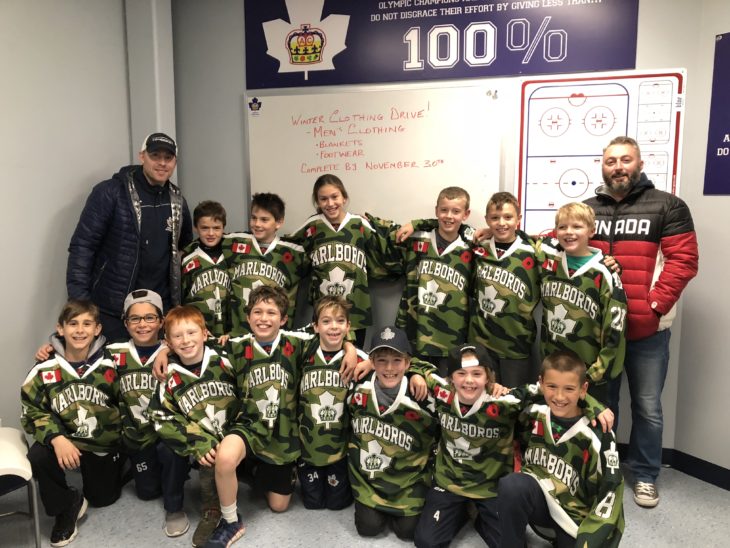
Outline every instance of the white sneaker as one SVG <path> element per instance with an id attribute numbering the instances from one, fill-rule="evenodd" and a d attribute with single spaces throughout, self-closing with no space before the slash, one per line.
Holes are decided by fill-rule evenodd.
<path id="1" fill-rule="evenodd" d="M 658 490 L 655 484 L 646 482 L 637 481 L 634 486 L 634 500 L 637 505 L 647 508 L 653 508 L 658 504 L 659 500 Z"/>

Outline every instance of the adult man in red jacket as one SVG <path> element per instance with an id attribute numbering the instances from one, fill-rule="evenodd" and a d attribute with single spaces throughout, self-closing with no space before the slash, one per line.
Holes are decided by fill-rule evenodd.
<path id="1" fill-rule="evenodd" d="M 596 211 L 596 232 L 592 244 L 606 254 L 615 256 L 623 268 L 621 278 L 628 304 L 627 345 L 624 365 L 629 385 L 632 413 L 632 426 L 627 462 L 635 479 L 634 501 L 642 507 L 655 507 L 659 500 L 656 484 L 661 464 L 663 422 L 661 396 L 668 368 L 670 331 L 669 327 L 675 314 L 675 305 L 687 283 L 696 275 L 698 267 L 698 246 L 690 211 L 682 200 L 671 194 L 657 189 L 644 173 L 639 146 L 634 139 L 623 136 L 612 140 L 604 151 L 602 169 L 604 184 L 596 190 L 596 196 L 585 201 Z M 621 377 L 610 385 L 611 406 L 617 414 Z M 623 322 L 625 318 L 617 317 L 614 321 Z"/>

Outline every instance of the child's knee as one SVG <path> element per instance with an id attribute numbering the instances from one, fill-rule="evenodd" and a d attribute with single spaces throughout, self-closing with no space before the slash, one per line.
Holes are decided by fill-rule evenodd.
<path id="1" fill-rule="evenodd" d="M 288 509 L 291 499 L 291 495 L 282 495 L 277 493 L 269 492 L 267 495 L 267 500 L 269 507 L 273 512 L 280 513 L 284 512 Z"/>
<path id="2" fill-rule="evenodd" d="M 225 438 L 218 447 L 215 458 L 215 467 L 217 472 L 229 473 L 235 471 L 238 466 L 246 456 L 246 449 L 243 440 L 237 436 L 230 436 Z"/>

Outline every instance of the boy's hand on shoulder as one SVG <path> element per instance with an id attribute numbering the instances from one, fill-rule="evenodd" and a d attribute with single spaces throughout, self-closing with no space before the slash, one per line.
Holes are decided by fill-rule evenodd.
<path id="1" fill-rule="evenodd" d="M 484 240 L 491 238 L 493 234 L 490 228 L 486 228 L 475 229 L 473 240 L 474 243 L 478 243 Z"/>
<path id="2" fill-rule="evenodd" d="M 62 435 L 60 435 L 53 438 L 50 442 L 56 455 L 58 463 L 62 470 L 69 470 L 78 468 L 80 466 L 81 452 L 69 439 Z"/>
<path id="3" fill-rule="evenodd" d="M 409 383 L 409 389 L 411 394 L 416 401 L 423 401 L 427 397 L 428 393 L 428 388 L 427 384 L 425 380 L 421 375 L 417 374 L 413 374 L 410 378 Z"/>
<path id="4" fill-rule="evenodd" d="M 167 373 L 169 358 L 168 358 L 170 351 L 166 346 L 162 346 L 153 363 L 152 368 L 153 375 L 159 382 L 164 383 L 167 379 Z"/>
<path id="5" fill-rule="evenodd" d="M 510 389 L 500 384 L 495 382 L 492 387 L 491 395 L 496 398 L 498 398 L 508 393 L 509 393 Z"/>
<path id="6" fill-rule="evenodd" d="M 346 341 L 343 345 L 343 348 L 345 352 L 339 372 L 341 378 L 344 384 L 348 384 L 353 377 L 358 365 L 356 347 L 351 343 Z"/>
<path id="7" fill-rule="evenodd" d="M 597 420 L 601 425 L 602 431 L 605 433 L 611 431 L 613 426 L 615 417 L 613 413 L 609 407 L 604 410 L 596 417 L 598 418 L 591 421 L 592 426 L 597 426 Z"/>
<path id="8" fill-rule="evenodd" d="M 620 276 L 622 272 L 622 268 L 620 264 L 616 259 L 615 256 L 609 255 L 604 255 L 602 261 L 605 266 L 613 272 Z"/>
<path id="9" fill-rule="evenodd" d="M 47 343 L 40 346 L 36 352 L 34 357 L 38 362 L 42 362 L 48 360 L 53 352 L 53 346 Z"/>
<path id="10" fill-rule="evenodd" d="M 355 381 L 359 381 L 367 375 L 374 369 L 372 363 L 368 358 L 358 363 L 353 373 L 352 378 L 345 382 L 346 385 L 350 380 Z"/>
<path id="11" fill-rule="evenodd" d="M 199 464 L 206 467 L 210 467 L 214 466 L 215 462 L 216 452 L 216 448 L 212 448 L 211 450 L 198 460 Z"/>
<path id="12" fill-rule="evenodd" d="M 230 332 L 229 334 L 225 334 L 220 336 L 217 340 L 217 344 L 222 347 L 226 345 L 226 344 L 230 338 Z"/>
<path id="13" fill-rule="evenodd" d="M 396 232 L 396 242 L 401 243 L 408 239 L 414 232 L 414 228 L 412 223 L 408 223 L 400 227 Z"/>

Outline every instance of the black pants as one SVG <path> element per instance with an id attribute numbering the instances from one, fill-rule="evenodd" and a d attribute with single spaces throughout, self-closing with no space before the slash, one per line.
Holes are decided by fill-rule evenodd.
<path id="1" fill-rule="evenodd" d="M 83 494 L 91 506 L 100 507 L 111 505 L 120 497 L 122 485 L 121 474 L 124 457 L 118 452 L 111 452 L 101 457 L 91 452 L 81 451 L 80 468 L 83 481 Z M 28 458 L 31 464 L 34 477 L 38 482 L 41 500 L 48 515 L 55 516 L 61 513 L 69 507 L 73 500 L 72 492 L 67 484 L 64 470 L 59 466 L 55 452 L 51 446 L 34 443 L 28 453 Z"/>
<path id="2" fill-rule="evenodd" d="M 339 510 L 345 508 L 351 504 L 353 500 L 352 492 L 348 474 L 347 457 L 329 465 L 319 467 L 308 464 L 303 461 L 298 462 L 297 471 L 300 484 L 303 503 L 306 509 L 322 509 Z"/>
<path id="3" fill-rule="evenodd" d="M 570 548 L 575 546 L 575 539 L 568 534 L 554 521 L 550 515 L 545 496 L 537 481 L 530 475 L 519 473 L 512 473 L 499 479 L 498 492 L 498 508 L 500 519 L 501 541 L 499 546 L 509 548 L 525 545 L 526 526 L 531 524 L 555 530 L 556 535 L 556 545 L 560 548 Z"/>
<path id="4" fill-rule="evenodd" d="M 397 537 L 402 540 L 411 541 L 413 540 L 416 527 L 418 523 L 419 516 L 399 516 L 391 515 L 373 508 L 368 507 L 356 501 L 355 504 L 355 524 L 359 535 L 366 537 L 378 536 L 385 529 L 389 521 L 391 526 Z"/>
<path id="5" fill-rule="evenodd" d="M 112 315 L 104 312 L 100 312 L 100 318 L 102 325 L 102 334 L 106 337 L 107 343 L 116 342 L 124 342 L 129 340 L 129 334 L 123 321 L 119 315 Z"/>
<path id="6" fill-rule="evenodd" d="M 496 548 L 499 543 L 499 517 L 497 511 L 497 499 L 493 497 L 489 499 L 472 499 L 449 492 L 439 487 L 432 487 L 426 496 L 426 501 L 415 532 L 415 545 L 419 548 L 439 548 L 448 546 L 468 519 L 467 505 L 471 502 L 475 503 L 478 513 L 475 522 L 475 528 L 487 545 L 491 548 Z"/>
<path id="7" fill-rule="evenodd" d="M 135 452 L 129 453 L 135 482 L 135 489 L 138 497 L 143 500 L 152 500 L 162 495 L 164 508 L 168 512 L 177 512 L 182 510 L 183 506 L 184 483 L 188 478 L 190 467 L 189 459 L 176 454 L 166 445 L 161 440 Z"/>

